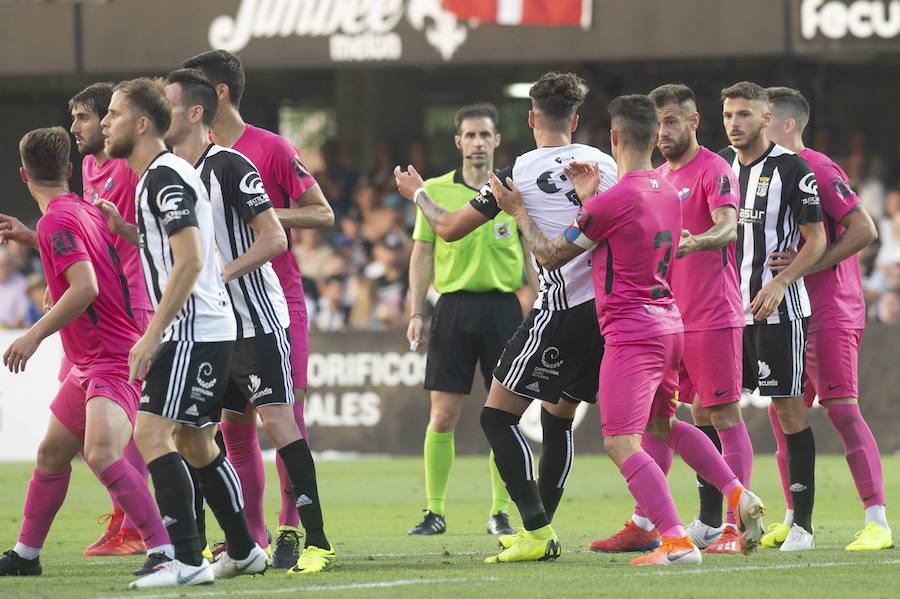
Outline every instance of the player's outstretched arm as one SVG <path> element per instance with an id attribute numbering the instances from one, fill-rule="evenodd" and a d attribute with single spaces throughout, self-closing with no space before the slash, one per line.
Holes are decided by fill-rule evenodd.
<path id="1" fill-rule="evenodd" d="M 45 338 L 55 333 L 74 320 L 86 310 L 99 293 L 99 287 L 91 261 L 81 260 L 74 263 L 65 270 L 64 274 L 69 286 L 56 304 L 21 337 L 15 340 L 6 351 L 3 357 L 4 364 L 14 373 L 24 371 L 27 362 Z"/>
<path id="2" fill-rule="evenodd" d="M 139 234 L 137 226 L 129 223 L 124 220 L 115 204 L 105 199 L 99 198 L 93 201 L 93 205 L 99 209 L 106 218 L 107 224 L 112 233 L 121 237 L 133 245 L 139 246 Z"/>
<path id="3" fill-rule="evenodd" d="M 507 178 L 505 187 L 492 172 L 489 179 L 492 193 L 499 207 L 515 219 L 526 245 L 540 265 L 548 270 L 556 270 L 587 249 L 576 244 L 576 240 L 584 235 L 575 227 L 570 227 L 560 236 L 553 240 L 548 239 L 541 229 L 536 225 L 525 210 L 521 195 L 511 178 Z"/>
<path id="4" fill-rule="evenodd" d="M 711 215 L 714 225 L 703 233 L 692 236 L 688 230 L 682 230 L 680 243 L 676 253 L 677 258 L 681 258 L 693 252 L 719 249 L 735 242 L 737 238 L 737 212 L 732 206 L 722 206 L 711 211 Z"/>
<path id="5" fill-rule="evenodd" d="M 799 225 L 800 233 L 804 240 L 804 244 L 797 253 L 792 262 L 770 281 L 764 285 L 751 302 L 750 309 L 756 320 L 765 320 L 777 309 L 783 298 L 786 290 L 789 285 L 810 272 L 825 253 L 826 245 L 826 237 L 823 224 L 820 220 Z"/>
<path id="6" fill-rule="evenodd" d="M 248 225 L 255 235 L 255 240 L 245 252 L 230 263 L 224 265 L 222 274 L 225 282 L 231 281 L 256 270 L 266 263 L 287 250 L 288 246 L 286 235 L 273 207 L 261 212 L 248 221 Z"/>
<path id="7" fill-rule="evenodd" d="M 186 226 L 170 234 L 169 239 L 173 260 L 173 266 L 164 292 L 145 333 L 132 348 L 129 354 L 129 383 L 143 377 L 147 370 L 151 360 L 158 349 L 166 329 L 188 300 L 204 265 L 199 230 L 196 226 Z"/>
<path id="8" fill-rule="evenodd" d="M 0 214 L 0 244 L 5 244 L 9 241 L 15 241 L 39 250 L 39 242 L 37 233 L 23 224 L 19 219 L 5 214 Z"/>
<path id="9" fill-rule="evenodd" d="M 488 218 L 468 204 L 455 211 L 447 211 L 432 200 L 423 187 L 424 181 L 412 165 L 407 166 L 407 171 L 402 171 L 398 164 L 395 168 L 394 173 L 399 193 L 407 199 L 414 202 L 421 210 L 424 216 L 438 236 L 448 242 L 457 241 L 474 230 L 479 226 L 487 222 Z"/>
<path id="10" fill-rule="evenodd" d="M 282 226 L 286 228 L 303 228 L 320 229 L 333 227 L 335 219 L 334 213 L 318 183 L 305 191 L 299 198 L 295 199 L 293 208 L 276 208 L 275 212 Z"/>

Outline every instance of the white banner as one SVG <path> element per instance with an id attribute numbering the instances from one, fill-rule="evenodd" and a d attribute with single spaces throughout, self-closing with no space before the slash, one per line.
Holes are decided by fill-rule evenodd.
<path id="1" fill-rule="evenodd" d="M 63 353 L 59 335 L 56 334 L 44 340 L 33 357 L 29 361 L 24 372 L 13 374 L 0 363 L 0 461 L 17 461 L 34 462 L 39 443 L 45 433 L 50 413 L 49 406 L 59 388 L 58 373 Z M 2 330 L 0 334 L 0 354 L 4 353 L 11 343 L 23 334 L 25 330 Z"/>

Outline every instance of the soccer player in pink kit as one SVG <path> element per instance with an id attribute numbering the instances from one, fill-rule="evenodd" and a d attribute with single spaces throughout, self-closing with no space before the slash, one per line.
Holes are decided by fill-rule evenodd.
<path id="1" fill-rule="evenodd" d="M 281 224 L 288 230 L 288 249 L 271 261 L 287 300 L 290 320 L 291 354 L 295 417 L 301 432 L 307 463 L 313 464 L 303 414 L 303 408 L 307 384 L 308 340 L 307 316 L 299 268 L 291 247 L 290 228 L 330 228 L 334 222 L 334 215 L 319 186 L 303 165 L 295 148 L 281 136 L 245 123 L 238 111 L 246 82 L 240 59 L 227 52 L 216 49 L 185 60 L 182 67 L 199 69 L 216 88 L 219 100 L 218 114 L 212 126 L 212 139 L 216 144 L 239 151 L 256 166 Z M 221 427 L 228 454 L 239 475 L 247 500 L 246 513 L 255 540 L 263 547 L 267 544 L 263 507 L 264 473 L 257 435 L 255 410 L 249 405 L 243 415 L 225 411 Z M 300 553 L 299 517 L 291 489 L 291 480 L 280 456 L 275 457 L 280 481 L 281 507 L 272 564 L 273 568 L 290 568 L 296 564 Z M 307 477 L 315 479 L 314 465 Z"/>
<path id="2" fill-rule="evenodd" d="M 596 196 L 600 168 L 589 163 L 572 163 L 568 171 L 580 199 L 587 200 L 574 225 L 552 242 L 536 229 L 520 205 L 507 201 L 516 194 L 504 193 L 495 176 L 492 181 L 498 204 L 514 216 L 540 266 L 555 270 L 585 250 L 591 251 L 597 312 L 606 345 L 599 380 L 604 447 L 621 472 L 638 504 L 663 535 L 659 549 L 631 561 L 634 566 L 699 564 L 703 556 L 683 528 L 662 469 L 640 446 L 641 437 L 651 417 L 674 414 L 673 398 L 678 384 L 678 368 L 683 346 L 683 324 L 671 291 L 670 261 L 678 248 L 682 221 L 678 192 L 651 168 L 651 154 L 658 130 L 655 105 L 649 97 L 635 95 L 618 97 L 608 105 L 611 118 L 611 144 L 618 167 L 619 183 Z M 745 490 L 717 452 L 707 437 L 686 423 L 683 427 L 673 426 L 672 436 L 686 435 L 678 450 L 685 456 L 696 453 L 712 456 L 703 472 L 738 504 L 749 533 L 758 541 L 763 506 L 757 498 Z"/>
<path id="3" fill-rule="evenodd" d="M 102 197 L 114 203 L 127 222 L 134 225 L 136 217 L 136 205 L 134 199 L 134 190 L 138 177 L 129 169 L 125 160 L 108 158 L 104 149 L 104 140 L 99 123 L 106 114 L 114 87 L 112 83 L 101 82 L 90 85 L 73 96 L 69 101 L 69 109 L 72 119 L 70 130 L 75 139 L 77 149 L 82 155 L 83 198 L 88 201 Z M 147 291 L 137 248 L 118 236 L 113 236 L 113 244 L 119 257 L 128 285 L 128 306 L 140 330 L 144 331 L 152 316 L 152 308 Z M 113 512 L 109 515 L 107 527 L 102 536 L 84 551 L 86 556 L 125 555 L 144 552 L 145 546 L 137 530 L 113 497 Z M 148 477 L 147 467 L 132 439 L 125 450 L 125 459 L 129 461 L 146 481 Z M 64 379 L 72 363 L 64 357 L 59 378 Z"/>
<path id="4" fill-rule="evenodd" d="M 25 503 L 23 524 L 16 547 L 0 557 L 0 576 L 40 575 L 42 571 L 39 555 L 51 525 L 64 500 L 71 473 L 70 463 L 81 451 L 89 467 L 130 518 L 148 545 L 148 560 L 160 552 L 171 557 L 173 548 L 144 478 L 122 455 L 131 438 L 140 395 L 140 383 L 129 383 L 128 354 L 142 333 L 129 313 L 128 291 L 111 235 L 101 213 L 68 189 L 67 179 L 71 175 L 70 140 L 63 128 L 31 130 L 20 142 L 21 176 L 44 215 L 36 226 L 42 264 L 54 305 L 26 334 L 13 342 L 3 355 L 4 364 L 13 372 L 22 372 L 44 338 L 59 330 L 66 355 L 73 363 L 51 407 L 50 424 L 40 447 Z"/>
<path id="5" fill-rule="evenodd" d="M 681 401 L 697 405 L 707 425 L 698 427 L 718 445 L 720 439 L 725 460 L 744 486 L 749 488 L 753 454 L 750 438 L 741 415 L 741 348 L 744 317 L 736 266 L 734 242 L 737 236 L 738 183 L 728 163 L 716 154 L 699 144 L 696 133 L 700 119 L 692 89 L 680 84 L 669 84 L 657 88 L 649 94 L 657 109 L 659 129 L 658 147 L 667 161 L 656 171 L 675 187 L 681 200 L 683 222 L 676 266 L 672 273 L 672 291 L 681 313 L 685 329 L 680 375 L 682 391 L 688 386 L 697 392 L 678 396 Z M 688 529 L 694 544 L 710 553 L 742 553 L 741 536 L 729 511 L 729 524 L 722 529 L 722 496 L 716 488 L 698 475 L 701 497 L 701 513 Z M 596 541 L 590 546 L 595 550 L 609 552 L 645 550 L 656 542 L 659 534 L 637 505 L 634 514 L 624 528 L 610 538 Z M 666 442 L 672 424 L 668 418 L 651 419 L 641 444 L 667 474 L 674 452 Z M 712 501 L 704 501 L 705 495 L 712 495 Z"/>
<path id="6" fill-rule="evenodd" d="M 859 347 L 865 323 L 865 310 L 858 253 L 876 239 L 877 232 L 874 224 L 850 186 L 843 170 L 825 155 L 803 145 L 802 135 L 810 114 L 809 104 L 799 91 L 783 87 L 767 88 L 773 119 L 768 129 L 770 139 L 794 152 L 807 161 L 816 177 L 828 241 L 828 249 L 805 278 L 812 309 L 806 358 L 807 380 L 804 398 L 809 408 L 816 395 L 842 441 L 850 470 L 865 510 L 865 526 L 845 549 L 852 551 L 879 550 L 893 546 L 892 535 L 886 517 L 882 469 L 877 442 L 859 410 L 857 376 Z M 778 546 L 784 541 L 792 523 L 793 509 L 787 465 L 785 436 L 771 407 L 770 414 L 777 441 L 776 456 L 788 510 L 784 523 L 772 525 L 763 539 L 766 546 Z M 791 261 L 793 252 L 771 254 L 772 271 L 779 271 Z"/>

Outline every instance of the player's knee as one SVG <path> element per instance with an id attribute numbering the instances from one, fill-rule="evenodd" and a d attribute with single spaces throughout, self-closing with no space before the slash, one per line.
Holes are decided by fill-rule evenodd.
<path id="1" fill-rule="evenodd" d="M 709 418 L 713 427 L 719 430 L 727 429 L 737 425 L 742 421 L 742 417 L 739 402 L 735 402 L 728 404 L 720 405 L 709 409 Z"/>
<path id="2" fill-rule="evenodd" d="M 116 461 L 121 458 L 121 451 L 117 451 L 113 445 L 108 443 L 93 443 L 84 447 L 84 458 L 88 465 L 94 473 L 100 474 Z"/>
<path id="3" fill-rule="evenodd" d="M 646 432 L 655 439 L 666 443 L 671 433 L 671 420 L 667 418 L 654 418 L 649 421 L 646 428 Z"/>
<path id="4" fill-rule="evenodd" d="M 56 445 L 45 440 L 39 444 L 37 452 L 36 468 L 42 472 L 47 473 L 59 472 L 63 470 L 68 466 L 70 461 Z"/>
<path id="5" fill-rule="evenodd" d="M 266 433 L 277 448 L 280 448 L 300 439 L 300 432 L 296 422 L 293 416 L 293 406 L 285 405 L 283 406 L 274 406 L 259 410 Z"/>
<path id="6" fill-rule="evenodd" d="M 432 410 L 429 425 L 432 431 L 441 433 L 454 431 L 457 418 L 452 414 L 445 411 L 438 411 Z"/>

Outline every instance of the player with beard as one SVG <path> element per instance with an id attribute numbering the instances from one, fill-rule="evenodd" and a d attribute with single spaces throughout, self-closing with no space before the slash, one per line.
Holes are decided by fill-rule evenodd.
<path id="1" fill-rule="evenodd" d="M 859 347 L 865 323 L 865 309 L 858 253 L 872 243 L 877 237 L 876 227 L 851 188 L 843 170 L 824 154 L 804 146 L 802 135 L 810 115 L 809 104 L 799 91 L 783 87 L 767 88 L 773 119 L 768 131 L 771 139 L 799 155 L 808 162 L 820 184 L 819 190 L 829 247 L 805 279 L 812 307 L 806 365 L 808 373 L 804 399 L 810 407 L 816 396 L 841 439 L 850 471 L 865 509 L 865 526 L 847 547 L 847 551 L 868 551 L 892 547 L 892 534 L 886 518 L 884 487 L 879 449 L 870 429 L 860 412 L 857 379 Z M 763 537 L 764 546 L 776 547 L 785 541 L 793 521 L 793 508 L 786 456 L 786 440 L 773 410 L 769 409 L 778 447 L 776 454 L 783 489 L 788 509 L 783 523 L 772 525 L 768 534 Z M 772 254 L 772 270 L 779 273 L 795 257 L 792 251 Z"/>
<path id="2" fill-rule="evenodd" d="M 137 79 L 118 84 L 102 124 L 108 157 L 127 159 L 130 168 L 141 176 L 136 188 L 138 226 L 119 225 L 119 233 L 140 248 L 145 277 L 155 310 L 148 328 L 129 353 L 130 379 L 145 378 L 134 437 L 148 465 L 156 493 L 157 503 L 175 550 L 175 559 L 158 564 L 154 572 L 129 585 L 134 588 L 183 586 L 214 582 L 213 570 L 201 553 L 202 547 L 196 524 L 191 480 L 178 451 L 195 470 L 203 496 L 225 533 L 230 556 L 247 575 L 266 571 L 267 553 L 252 540 L 243 509 L 243 494 L 235 471 L 214 439 L 230 368 L 237 327 L 216 254 L 212 210 L 208 193 L 191 165 L 167 150 L 162 138 L 171 123 L 171 112 L 160 81 Z"/>
<path id="3" fill-rule="evenodd" d="M 741 415 L 741 340 L 744 322 L 735 258 L 734 242 L 737 236 L 737 182 L 728 164 L 719 155 L 698 144 L 697 131 L 700 120 L 693 92 L 686 85 L 671 84 L 656 88 L 649 95 L 656 105 L 659 129 L 658 148 L 667 161 L 658 171 L 680 194 L 683 221 L 680 242 L 672 274 L 672 291 L 684 323 L 684 350 L 680 367 L 681 390 L 693 389 L 678 399 L 695 405 L 694 423 L 703 422 L 699 427 L 720 448 L 727 463 L 745 488 L 749 488 L 753 456 L 749 435 Z M 717 488 L 698 475 L 701 499 L 701 515 L 687 528 L 694 544 L 709 553 L 743 553 L 746 549 L 730 509 L 726 528 L 722 529 L 722 495 Z M 607 552 L 646 550 L 658 542 L 658 532 L 637 505 L 632 519 L 613 537 L 592 542 L 591 549 Z M 665 474 L 672 463 L 671 422 L 664 417 L 651 420 L 641 442 L 643 449 L 657 461 Z"/>
<path id="4" fill-rule="evenodd" d="M 299 266 L 291 248 L 291 228 L 331 228 L 334 223 L 334 214 L 319 186 L 303 165 L 296 149 L 281 136 L 246 123 L 239 112 L 245 85 L 245 74 L 238 56 L 216 49 L 185 60 L 182 67 L 198 69 L 215 86 L 219 101 L 218 113 L 211 130 L 213 140 L 216 144 L 239 151 L 255 165 L 259 172 L 266 192 L 287 235 L 288 248 L 273 259 L 272 263 L 288 303 L 295 419 L 305 442 L 304 462 L 311 466 L 303 478 L 314 481 L 316 476 L 303 414 L 303 408 L 307 385 L 308 329 L 306 309 Z M 255 539 L 262 547 L 268 543 L 263 507 L 265 476 L 257 435 L 255 410 L 251 406 L 242 414 L 227 412 L 223 415 L 222 432 L 228 453 L 233 460 L 248 498 L 248 520 Z M 280 481 L 281 505 L 273 555 L 273 568 L 292 568 L 300 558 L 300 524 L 288 472 L 281 455 L 276 455 L 276 466 Z M 309 550 L 305 564 L 312 569 L 311 559 L 316 556 L 320 571 L 329 568 L 334 559 L 329 547 L 322 547 L 323 554 Z M 307 537 L 305 547 L 311 546 Z"/>
<path id="5" fill-rule="evenodd" d="M 767 133 L 772 117 L 766 91 L 756 83 L 740 82 L 722 90 L 723 122 L 731 146 L 719 152 L 730 164 L 739 181 L 740 201 L 736 258 L 745 317 L 742 359 L 742 386 L 749 391 L 759 388 L 761 396 L 771 398 L 786 440 L 790 488 L 795 509 L 792 527 L 781 547 L 782 552 L 808 550 L 814 547 L 813 526 L 815 445 L 802 396 L 807 330 L 811 309 L 803 277 L 818 263 L 825 251 L 826 241 L 815 175 L 806 162 L 790 150 L 769 141 Z M 778 273 L 772 270 L 768 257 L 776 252 L 797 251 L 801 238 L 804 242 L 792 263 Z"/>

